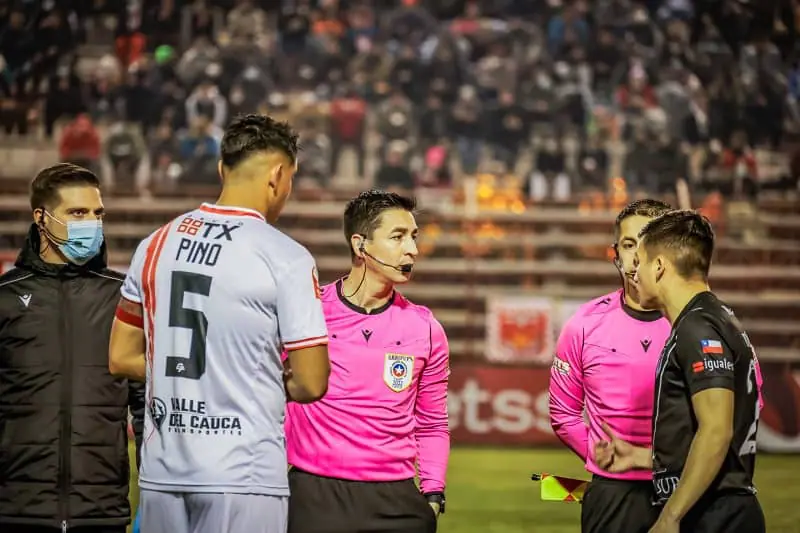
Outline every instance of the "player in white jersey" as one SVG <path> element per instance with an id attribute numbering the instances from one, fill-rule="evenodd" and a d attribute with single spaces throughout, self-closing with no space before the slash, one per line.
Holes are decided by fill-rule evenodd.
<path id="1" fill-rule="evenodd" d="M 286 397 L 301 402 L 315 401 L 325 394 L 329 369 L 326 328 L 313 258 L 305 248 L 273 227 L 289 193 L 296 168 L 297 137 L 287 125 L 263 116 L 249 115 L 232 122 L 222 139 L 220 171 L 224 188 L 217 204 L 205 204 L 176 218 L 145 239 L 134 253 L 112 330 L 109 365 L 113 374 L 146 381 L 149 411 L 146 417 L 140 476 L 142 531 L 146 533 L 283 533 L 286 528 L 288 485 L 283 421 Z M 282 349 L 288 350 L 292 373 L 284 375 L 281 359 Z"/>

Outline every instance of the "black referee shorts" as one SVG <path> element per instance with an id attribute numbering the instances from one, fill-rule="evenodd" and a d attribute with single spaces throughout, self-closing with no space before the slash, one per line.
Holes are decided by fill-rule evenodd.
<path id="1" fill-rule="evenodd" d="M 425 498 L 418 490 L 413 479 L 393 482 L 361 482 L 322 477 L 293 468 L 289 472 L 290 493 L 288 519 L 288 533 L 435 533 L 437 526 L 436 516 Z"/>
<path id="2" fill-rule="evenodd" d="M 763 511 L 755 495 L 734 493 L 723 493 L 706 498 L 702 498 L 681 521 L 681 533 L 766 533 L 766 527 Z"/>
<path id="3" fill-rule="evenodd" d="M 659 509 L 653 505 L 654 491 L 652 481 L 629 481 L 612 479 L 594 475 L 584 495 L 581 512 L 581 533 L 647 533 L 658 518 Z"/>

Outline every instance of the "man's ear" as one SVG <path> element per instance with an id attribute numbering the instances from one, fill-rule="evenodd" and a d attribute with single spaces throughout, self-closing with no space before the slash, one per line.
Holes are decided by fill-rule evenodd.
<path id="1" fill-rule="evenodd" d="M 218 174 L 221 182 L 224 181 L 223 164 L 222 160 L 220 159 L 218 162 Z"/>
<path id="2" fill-rule="evenodd" d="M 666 260 L 663 255 L 659 255 L 654 259 L 655 273 L 655 278 L 657 282 L 660 281 L 665 274 L 668 267 L 668 264 Z"/>
<path id="3" fill-rule="evenodd" d="M 38 226 L 44 223 L 44 209 L 40 208 L 38 208 L 33 210 L 32 215 L 34 223 Z"/>
<path id="4" fill-rule="evenodd" d="M 269 186 L 274 189 L 277 189 L 278 185 L 282 178 L 284 172 L 284 167 L 282 163 L 277 163 L 274 168 L 271 175 L 269 181 Z"/>
<path id="5" fill-rule="evenodd" d="M 364 257 L 364 252 L 363 248 L 364 244 L 364 237 L 359 234 L 353 234 L 350 239 L 351 248 L 356 257 L 363 259 Z"/>

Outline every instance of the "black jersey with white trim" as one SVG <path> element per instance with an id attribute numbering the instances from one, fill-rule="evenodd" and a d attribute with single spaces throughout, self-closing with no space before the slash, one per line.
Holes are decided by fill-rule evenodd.
<path id="1" fill-rule="evenodd" d="M 674 323 L 673 331 L 665 346 L 657 366 L 653 423 L 653 459 L 654 483 L 658 502 L 665 502 L 674 491 L 685 465 L 691 444 L 698 429 L 698 424 L 691 401 L 693 395 L 709 388 L 723 388 L 734 392 L 734 428 L 732 442 L 719 472 L 707 492 L 727 491 L 756 493 L 753 482 L 756 448 L 756 439 L 761 401 L 761 376 L 756 353 L 746 333 L 731 309 L 710 292 L 701 292 L 690 301 Z"/>

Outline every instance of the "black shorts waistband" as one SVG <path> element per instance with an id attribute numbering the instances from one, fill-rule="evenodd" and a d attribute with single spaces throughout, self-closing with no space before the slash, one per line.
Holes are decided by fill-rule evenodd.
<path id="1" fill-rule="evenodd" d="M 410 478 L 395 480 L 381 480 L 377 481 L 373 480 L 362 480 L 348 479 L 322 475 L 320 474 L 310 472 L 290 465 L 289 470 L 290 473 L 294 472 L 326 480 L 336 481 L 345 483 L 374 485 L 375 484 L 404 484 L 410 482 L 414 482 L 414 478 Z"/>
<path id="2" fill-rule="evenodd" d="M 653 485 L 651 480 L 632 480 L 611 478 L 596 474 L 593 474 L 592 479 L 592 483 L 605 484 L 613 484 L 630 486 L 645 487 L 652 490 Z"/>

